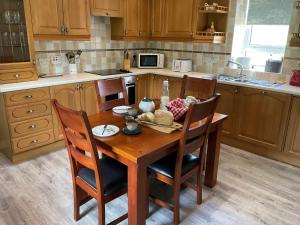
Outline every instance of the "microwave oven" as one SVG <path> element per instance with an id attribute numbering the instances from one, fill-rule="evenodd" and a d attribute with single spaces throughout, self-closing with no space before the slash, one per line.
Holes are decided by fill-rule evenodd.
<path id="1" fill-rule="evenodd" d="M 146 53 L 139 53 L 138 56 L 137 63 L 137 67 L 140 68 L 163 68 L 164 66 L 164 54 Z"/>

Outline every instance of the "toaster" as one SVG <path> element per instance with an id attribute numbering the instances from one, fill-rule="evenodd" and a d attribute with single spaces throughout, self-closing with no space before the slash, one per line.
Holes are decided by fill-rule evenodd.
<path id="1" fill-rule="evenodd" d="M 177 72 L 188 72 L 192 71 L 192 60 L 190 59 L 175 59 L 174 61 L 173 59 L 172 67 L 172 71 Z"/>

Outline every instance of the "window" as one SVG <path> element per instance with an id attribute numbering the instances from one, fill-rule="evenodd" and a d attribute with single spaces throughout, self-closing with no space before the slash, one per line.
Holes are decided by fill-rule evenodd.
<path id="1" fill-rule="evenodd" d="M 234 47 L 239 49 L 233 49 L 234 54 L 233 57 L 241 63 L 246 62 L 244 65 L 246 69 L 252 69 L 260 71 L 265 71 L 265 66 L 268 59 L 277 60 L 282 60 L 286 47 L 293 4 L 293 0 L 267 0 L 263 1 L 259 0 L 248 0 L 248 5 L 243 32 L 244 32 L 243 36 L 239 34 L 236 36 L 240 37 L 241 45 Z"/>

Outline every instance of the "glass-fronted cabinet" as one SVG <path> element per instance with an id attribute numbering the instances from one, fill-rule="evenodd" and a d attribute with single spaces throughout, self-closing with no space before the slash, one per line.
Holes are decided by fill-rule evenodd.
<path id="1" fill-rule="evenodd" d="M 33 45 L 33 38 L 28 0 L 0 0 L 0 83 L 10 83 L 37 79 L 35 68 L 35 63 Z"/>

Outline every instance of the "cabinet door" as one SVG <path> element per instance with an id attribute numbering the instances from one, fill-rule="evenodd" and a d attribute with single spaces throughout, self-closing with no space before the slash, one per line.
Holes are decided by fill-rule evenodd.
<path id="1" fill-rule="evenodd" d="M 125 36 L 130 37 L 138 37 L 139 35 L 139 0 L 126 0 L 125 7 L 125 16 L 124 21 L 125 25 L 124 30 L 125 28 Z"/>
<path id="2" fill-rule="evenodd" d="M 291 99 L 290 95 L 280 93 L 270 92 L 249 88 L 241 88 L 238 97 L 238 104 L 236 121 L 237 123 L 236 130 L 238 139 L 263 147 L 270 150 L 282 151 L 285 130 L 287 124 L 289 108 Z"/>
<path id="3" fill-rule="evenodd" d="M 82 107 L 80 103 L 81 103 L 80 93 L 79 88 L 79 84 L 67 84 L 69 85 L 54 86 L 50 88 L 50 91 L 51 99 L 55 99 L 59 102 L 58 103 L 70 109 L 77 110 L 81 110 Z M 63 138 L 62 131 L 61 133 L 59 123 L 58 121 L 55 113 L 53 113 L 53 123 L 55 139 L 58 140 Z"/>
<path id="4" fill-rule="evenodd" d="M 138 105 L 140 101 L 145 97 L 150 97 L 150 75 L 138 75 L 136 79 L 136 102 Z"/>
<path id="5" fill-rule="evenodd" d="M 150 17 L 151 9 L 151 0 L 139 0 L 139 36 L 142 37 L 150 37 L 151 33 L 150 21 L 151 15 Z"/>
<path id="6" fill-rule="evenodd" d="M 81 102 L 82 110 L 86 112 L 88 116 L 93 115 L 99 112 L 99 107 L 97 99 L 96 89 L 94 83 L 95 82 L 87 82 L 82 84 L 81 85 Z"/>
<path id="7" fill-rule="evenodd" d="M 165 0 L 153 0 L 152 3 L 151 22 L 151 33 L 152 37 L 162 37 L 165 35 L 164 30 L 164 16 L 165 4 Z"/>
<path id="8" fill-rule="evenodd" d="M 192 38 L 193 34 L 193 18 L 194 4 L 194 0 L 184 0 L 186 1 L 178 0 L 166 0 L 165 15 L 166 20 L 165 24 L 166 28 L 165 27 L 166 36 L 180 39 L 181 38 Z"/>
<path id="9" fill-rule="evenodd" d="M 180 78 L 169 77 L 167 78 L 169 82 L 170 101 L 171 100 L 173 100 L 180 97 L 180 93 L 182 84 L 182 79 Z"/>
<path id="10" fill-rule="evenodd" d="M 161 95 L 162 95 L 162 91 L 163 81 L 167 79 L 167 77 L 163 76 L 154 75 L 150 75 L 151 81 L 150 98 L 155 100 L 156 99 L 160 99 Z"/>
<path id="11" fill-rule="evenodd" d="M 90 35 L 90 9 L 89 0 L 63 0 L 64 23 L 65 29 L 65 34 L 68 35 L 81 35 L 86 36 Z"/>
<path id="12" fill-rule="evenodd" d="M 236 107 L 236 103 L 235 105 L 236 99 L 236 95 L 237 95 L 239 91 L 238 87 L 233 86 L 229 85 L 219 84 L 217 86 L 216 92 L 221 94 L 221 96 L 217 106 L 216 112 L 224 114 L 230 116 L 224 121 L 223 126 L 223 134 L 228 135 L 233 135 L 235 128 L 235 123 L 236 114 L 235 116 Z"/>
<path id="13" fill-rule="evenodd" d="M 293 101 L 291 114 L 287 132 L 287 136 L 285 148 L 285 152 L 299 157 L 300 155 L 300 98 L 294 98 Z"/>
<path id="14" fill-rule="evenodd" d="M 123 0 L 92 0 L 91 11 L 93 16 L 101 16 L 118 17 L 122 17 L 123 15 Z"/>
<path id="15" fill-rule="evenodd" d="M 63 21 L 63 17 L 62 0 L 30 0 L 30 7 L 32 20 L 33 30 L 33 34 L 36 35 L 59 35 L 63 34 L 62 31 Z"/>

